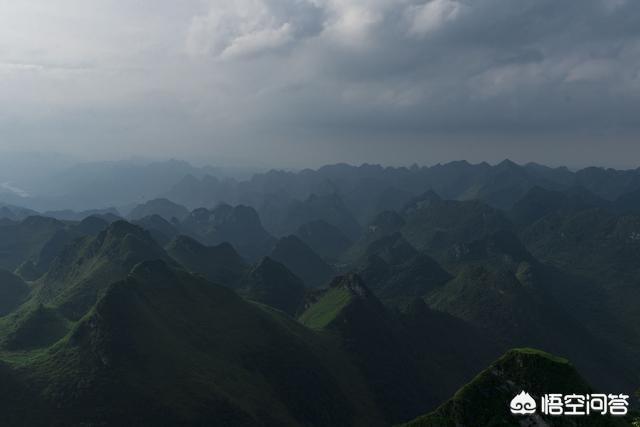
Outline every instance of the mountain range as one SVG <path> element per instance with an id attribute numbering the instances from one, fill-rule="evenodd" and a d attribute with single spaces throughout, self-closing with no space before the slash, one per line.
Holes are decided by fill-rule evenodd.
<path id="1" fill-rule="evenodd" d="M 634 416 L 582 418 L 515 417 L 508 412 L 510 400 L 524 389 L 537 398 L 546 393 L 627 393 L 634 409 L 640 381 L 640 210 L 640 183 L 636 172 L 589 168 L 581 171 L 505 162 L 495 166 L 457 162 L 432 167 L 391 168 L 339 165 L 297 172 L 272 171 L 244 181 L 208 177 L 206 169 L 174 179 L 174 187 L 124 209 L 64 210 L 41 213 L 8 205 L 0 222 L 0 409 L 4 425 L 64 426 L 103 425 L 391 426 L 578 425 L 631 425 Z"/>

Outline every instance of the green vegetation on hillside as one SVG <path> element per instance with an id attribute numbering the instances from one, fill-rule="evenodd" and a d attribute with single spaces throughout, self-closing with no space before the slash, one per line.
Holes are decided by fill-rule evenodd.
<path id="1" fill-rule="evenodd" d="M 511 415 L 508 404 L 520 391 L 525 391 L 539 402 L 542 395 L 549 393 L 572 394 L 588 394 L 593 392 L 592 388 L 582 379 L 573 366 L 567 360 L 535 349 L 523 348 L 509 351 L 466 385 L 458 390 L 452 398 L 433 412 L 404 425 L 408 427 L 501 426 L 535 425 L 562 426 L 628 426 L 626 420 L 614 417 L 594 415 L 587 417 L 560 417 L 538 414 L 530 416 Z"/>

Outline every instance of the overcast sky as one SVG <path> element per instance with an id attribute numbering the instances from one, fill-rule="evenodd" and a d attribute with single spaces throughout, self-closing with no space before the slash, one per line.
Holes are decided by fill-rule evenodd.
<path id="1" fill-rule="evenodd" d="M 626 0 L 151 0 L 0 0 L 0 149 L 70 152 L 85 158 L 121 158 L 133 155 L 273 166 L 312 166 L 335 161 L 430 164 L 451 159 L 537 161 L 551 164 L 639 166 L 640 154 L 640 1 Z"/>

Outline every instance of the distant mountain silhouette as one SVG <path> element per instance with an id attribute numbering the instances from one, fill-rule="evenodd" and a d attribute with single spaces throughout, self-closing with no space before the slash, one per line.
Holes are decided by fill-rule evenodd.
<path id="1" fill-rule="evenodd" d="M 575 187 L 565 191 L 557 191 L 547 190 L 540 187 L 535 187 L 530 190 L 519 200 L 514 205 L 511 209 L 510 214 L 516 223 L 521 224 L 530 224 L 550 214 L 560 212 L 567 214 L 572 213 L 591 208 L 606 208 L 611 206 L 610 202 L 598 197 L 584 188 Z"/>
<path id="2" fill-rule="evenodd" d="M 251 268 L 241 282 L 243 293 L 249 299 L 254 300 L 283 311 L 292 316 L 296 314 L 300 309 L 304 300 L 305 288 L 303 281 L 289 270 L 282 264 L 273 260 L 269 257 L 265 257 L 259 261 L 256 265 Z"/>
<path id="3" fill-rule="evenodd" d="M 303 201 L 293 201 L 286 211 L 280 227 L 280 232 L 283 234 L 293 233 L 297 228 L 306 223 L 317 220 L 323 220 L 341 230 L 348 238 L 353 239 L 357 238 L 361 231 L 361 227 L 347 208 L 339 195 L 335 194 L 318 196 L 313 194 Z"/>
<path id="4" fill-rule="evenodd" d="M 146 216 L 136 220 L 132 221 L 132 223 L 141 227 L 149 231 L 155 240 L 162 246 L 166 245 L 180 234 L 179 223 L 171 223 L 161 216 L 157 214 Z"/>
<path id="5" fill-rule="evenodd" d="M 29 209 L 7 204 L 0 203 L 0 219 L 6 219 L 14 221 L 21 221 L 25 219 L 30 216 L 39 215 L 36 211 Z"/>
<path id="6" fill-rule="evenodd" d="M 281 263 L 303 280 L 306 285 L 310 287 L 314 287 L 328 283 L 335 273 L 334 269 L 324 261 L 304 243 L 297 236 L 291 235 L 278 240 L 270 254 L 271 258 Z"/>
<path id="7" fill-rule="evenodd" d="M 187 236 L 179 236 L 167 245 L 166 249 L 168 254 L 175 260 L 192 272 L 202 275 L 209 280 L 215 283 L 231 287 L 237 287 L 248 268 L 245 262 L 242 258 L 229 243 L 222 243 L 216 246 L 206 246 Z"/>
<path id="8" fill-rule="evenodd" d="M 132 220 L 139 220 L 145 217 L 153 215 L 157 215 L 170 222 L 176 220 L 180 221 L 189 215 L 189 210 L 185 207 L 175 203 L 167 199 L 154 199 L 137 206 L 129 213 L 128 217 Z"/>
<path id="9" fill-rule="evenodd" d="M 421 254 L 406 241 L 400 233 L 395 233 L 390 236 L 384 237 L 369 245 L 365 257 L 358 270 L 363 279 L 382 301 L 395 305 L 403 305 L 411 301 L 415 298 L 423 296 L 433 289 L 444 284 L 451 279 L 450 274 L 443 269 L 438 263 L 426 255 Z"/>
<path id="10" fill-rule="evenodd" d="M 43 215 L 65 221 L 81 221 L 88 217 L 93 216 L 107 218 L 115 218 L 122 219 L 120 212 L 114 207 L 102 209 L 93 209 L 81 211 L 66 210 L 50 211 L 43 212 Z"/>
<path id="11" fill-rule="evenodd" d="M 302 225 L 296 230 L 295 235 L 298 237 L 319 255 L 328 260 L 336 260 L 340 258 L 347 249 L 351 246 L 352 242 L 340 229 L 330 224 L 323 220 L 315 220 Z"/>
<path id="12" fill-rule="evenodd" d="M 230 243 L 240 254 L 250 260 L 255 260 L 269 253 L 276 239 L 268 233 L 263 227 L 260 219 L 255 209 L 240 205 L 234 207 L 222 204 L 211 210 L 202 208 L 192 211 L 181 224 L 181 228 L 184 232 L 202 240 L 205 244 L 214 245 L 226 242 Z"/>
<path id="13" fill-rule="evenodd" d="M 402 226 L 402 235 L 419 250 L 435 255 L 455 244 L 470 242 L 501 230 L 510 230 L 514 228 L 505 214 L 479 201 L 462 201 L 442 200 L 432 192 L 416 199 L 405 207 L 402 213 L 406 223 Z"/>

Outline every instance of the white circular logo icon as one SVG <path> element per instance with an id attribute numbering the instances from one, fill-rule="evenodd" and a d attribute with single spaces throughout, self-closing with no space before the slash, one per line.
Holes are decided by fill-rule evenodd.
<path id="1" fill-rule="evenodd" d="M 526 392 L 522 391 L 521 393 L 517 395 L 511 400 L 510 405 L 510 409 L 512 414 L 522 415 L 533 414 L 536 412 L 536 401 Z"/>

